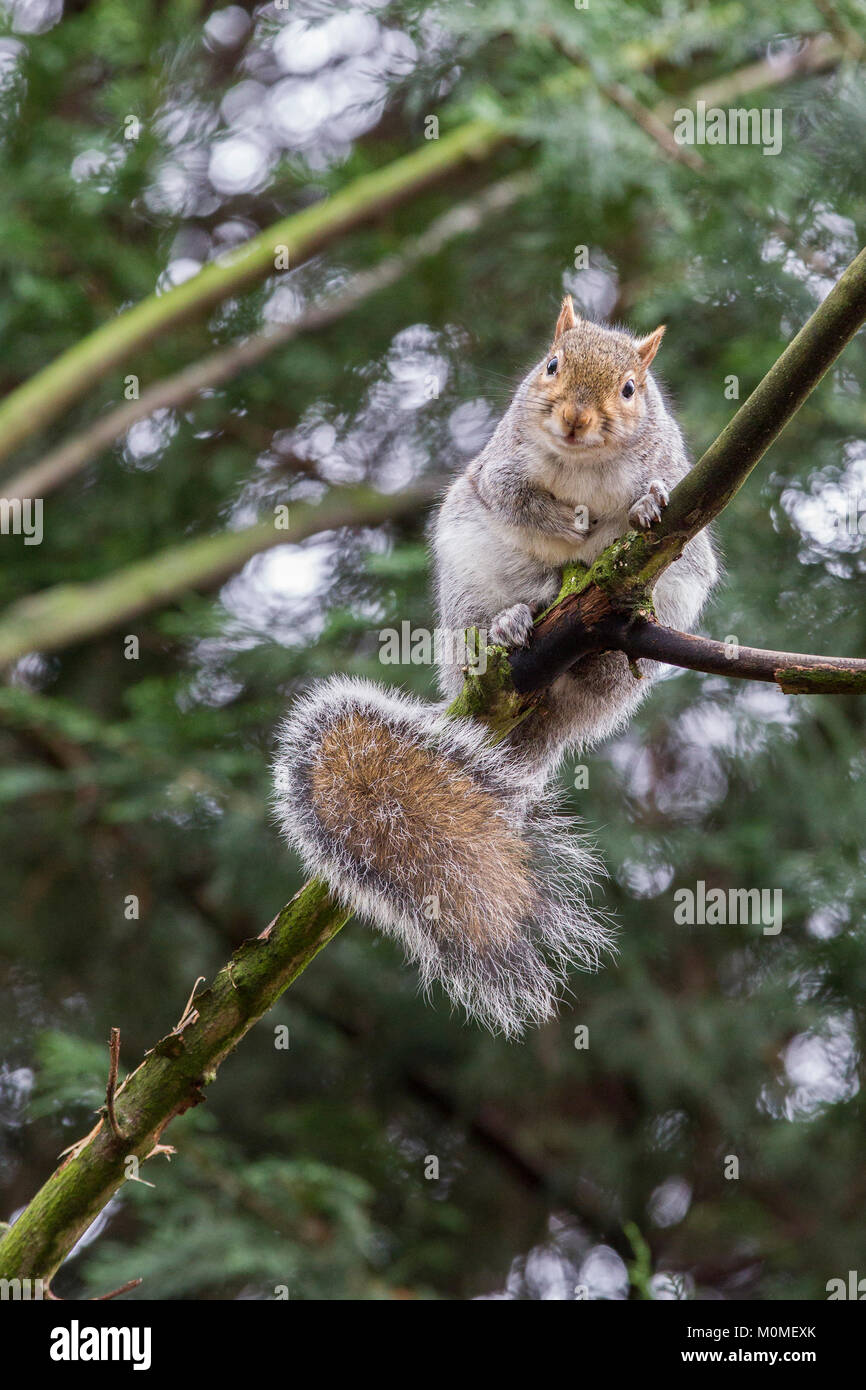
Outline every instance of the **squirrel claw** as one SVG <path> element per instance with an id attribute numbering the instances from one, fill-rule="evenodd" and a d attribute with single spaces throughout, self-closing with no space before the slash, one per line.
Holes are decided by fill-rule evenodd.
<path id="1" fill-rule="evenodd" d="M 661 518 L 663 509 L 668 505 L 669 497 L 669 491 L 664 482 L 659 479 L 652 479 L 648 485 L 647 492 L 636 500 L 630 509 L 628 515 L 629 525 L 635 529 L 646 530 Z"/>
<path id="2" fill-rule="evenodd" d="M 530 607 L 525 604 L 517 604 L 497 614 L 489 627 L 488 638 L 490 645 L 500 645 L 508 648 L 523 647 L 528 645 L 533 628 L 533 616 Z"/>

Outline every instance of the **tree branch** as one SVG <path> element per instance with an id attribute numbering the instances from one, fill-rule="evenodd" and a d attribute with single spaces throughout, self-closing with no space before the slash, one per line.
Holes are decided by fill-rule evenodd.
<path id="1" fill-rule="evenodd" d="M 582 627 L 579 642 L 582 657 L 590 652 L 621 651 L 632 661 L 644 658 L 700 672 L 774 684 L 786 693 L 857 693 L 866 691 L 866 660 L 775 651 L 716 641 L 659 624 L 654 619 L 609 612 Z M 558 636 L 558 657 L 552 657 L 552 648 L 548 646 L 544 668 L 531 660 L 532 647 L 512 664 L 515 687 L 522 695 L 531 695 L 550 684 L 552 669 L 560 674 L 575 664 L 574 619 L 570 619 Z"/>
<path id="2" fill-rule="evenodd" d="M 106 413 L 79 434 L 60 445 L 2 487 L 5 498 L 41 498 L 79 472 L 83 466 L 136 423 L 159 409 L 178 409 L 207 389 L 219 386 L 247 370 L 302 333 L 317 331 L 333 324 L 371 296 L 392 285 L 424 259 L 435 256 L 450 240 L 478 229 L 486 218 L 502 212 L 537 186 L 537 180 L 527 172 L 501 180 L 476 197 L 456 205 L 430 224 L 426 231 L 371 268 L 357 273 L 335 294 L 311 306 L 295 320 L 271 327 L 227 348 L 223 348 L 144 390 L 138 400 L 130 401 Z"/>
<path id="3" fill-rule="evenodd" d="M 844 47 L 838 39 L 823 33 L 806 36 L 802 48 L 772 62 L 764 59 L 745 65 L 729 73 L 703 83 L 685 102 L 693 104 L 699 99 L 705 102 L 707 108 L 714 106 L 726 107 L 755 92 L 785 83 L 797 77 L 819 74 L 835 67 L 844 56 Z M 667 98 L 665 102 L 655 109 L 655 116 L 667 120 L 672 119 L 675 110 L 685 103 L 679 98 Z"/>
<path id="4" fill-rule="evenodd" d="M 632 661 L 642 657 L 701 672 L 775 684 L 786 694 L 805 693 L 858 693 L 866 691 L 866 660 L 765 650 L 732 643 L 724 643 L 669 628 L 650 620 L 639 619 L 625 632 L 621 649 Z"/>
<path id="5" fill-rule="evenodd" d="M 289 504 L 293 520 L 286 529 L 278 529 L 273 519 L 236 531 L 196 539 L 167 549 L 124 568 L 109 577 L 84 584 L 59 585 L 20 600 L 0 615 L 0 670 L 32 650 L 56 651 L 117 626 L 120 622 L 167 603 L 192 589 L 213 587 L 238 570 L 252 556 L 279 545 L 296 543 L 316 533 L 344 527 L 372 526 L 418 512 L 435 494 L 436 479 L 398 495 L 384 495 L 367 486 L 332 490 L 321 502 Z"/>
<path id="6" fill-rule="evenodd" d="M 356 180 L 336 193 L 274 224 L 235 250 L 204 267 L 196 276 L 164 293 L 155 294 L 94 331 L 8 395 L 0 406 L 0 460 L 8 455 L 80 397 L 109 370 L 126 360 L 134 350 L 147 346 L 167 330 L 201 313 L 274 272 L 276 247 L 287 246 L 292 269 L 340 236 L 387 212 L 471 160 L 482 166 L 495 151 L 519 136 L 517 115 L 499 120 L 474 119 L 436 140 L 424 141 L 416 151 Z M 680 35 L 680 24 L 659 26 L 652 38 L 624 45 L 619 56 L 624 70 L 646 70 L 664 56 Z M 570 101 L 591 80 L 584 70 L 574 67 L 557 72 L 540 85 L 532 99 L 559 102 Z M 733 12 L 718 25 L 719 38 L 737 22 Z"/>
<path id="7" fill-rule="evenodd" d="M 154 1151 L 171 1119 L 204 1100 L 203 1090 L 215 1079 L 218 1068 L 243 1037 L 342 927 L 350 915 L 332 903 L 325 885 L 314 880 L 304 886 L 259 937 L 244 943 L 206 989 L 194 996 L 192 1011 L 147 1054 L 144 1060 L 115 1093 L 115 1111 L 122 1138 L 117 1139 L 103 1119 L 76 1145 L 0 1241 L 0 1277 L 38 1277 L 49 1281 L 73 1246 L 132 1171 Z"/>
<path id="8" fill-rule="evenodd" d="M 771 63 L 765 60 L 749 64 L 679 97 L 675 103 L 666 98 L 653 108 L 645 106 L 623 82 L 604 80 L 595 74 L 590 58 L 551 32 L 549 36 L 558 50 L 573 63 L 592 72 L 598 89 L 605 98 L 624 112 L 659 149 L 666 158 L 683 164 L 696 174 L 708 172 L 707 162 L 698 152 L 676 142 L 670 124 L 675 109 L 702 100 L 709 105 L 725 105 L 741 96 L 787 82 L 793 78 L 825 71 L 837 65 L 843 56 L 843 46 L 825 34 L 809 36 L 799 51 L 791 53 L 784 61 Z"/>

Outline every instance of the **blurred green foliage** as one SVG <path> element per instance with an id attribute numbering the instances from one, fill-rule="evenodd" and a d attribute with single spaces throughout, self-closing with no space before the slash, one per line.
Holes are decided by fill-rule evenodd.
<path id="1" fill-rule="evenodd" d="M 448 129 L 473 113 L 520 114 L 515 142 L 299 267 L 154 343 L 5 465 L 10 474 L 121 401 L 127 371 L 147 385 L 378 262 L 456 201 L 519 166 L 537 174 L 538 191 L 321 333 L 303 335 L 224 387 L 131 433 L 46 500 L 43 545 L 3 535 L 3 603 L 59 582 L 89 580 L 188 536 L 235 524 L 330 483 L 367 480 L 390 489 L 463 464 L 482 443 L 522 369 L 544 349 L 565 288 L 587 312 L 669 330 L 658 362 L 695 451 L 710 441 L 760 377 L 864 240 L 864 75 L 849 57 L 740 101 L 782 110 L 785 146 L 775 158 L 752 146 L 702 147 L 703 176 L 665 154 L 597 85 L 622 79 L 646 106 L 687 104 L 699 85 L 765 59 L 780 64 L 805 36 L 827 32 L 826 4 L 560 3 L 234 6 L 100 0 L 65 8 L 14 3 L 0 49 L 0 386 L 7 392 L 117 312 L 315 197 L 419 144 L 430 112 Z M 55 1282 L 61 1296 L 88 1296 L 142 1274 L 147 1298 L 362 1298 L 571 1297 L 578 1281 L 603 1298 L 631 1294 L 814 1299 L 863 1259 L 864 739 L 863 701 L 788 699 L 762 688 L 679 672 L 657 690 L 630 731 L 588 759 L 589 789 L 563 792 L 596 832 L 612 874 L 602 897 L 622 918 L 621 958 L 597 977 L 576 977 L 559 1021 L 513 1047 L 464 1025 L 438 997 L 426 1005 L 392 945 L 351 924 L 224 1066 L 206 1104 L 171 1126 L 177 1157 L 153 1159 L 121 1193 Z M 91 1118 L 104 1090 L 109 1027 L 119 1025 L 126 1068 L 176 1020 L 194 982 L 265 925 L 301 880 L 268 815 L 272 733 L 287 703 L 310 680 L 340 669 L 434 695 L 430 670 L 380 666 L 380 628 L 431 624 L 421 516 L 412 524 L 320 537 L 256 560 L 222 589 L 132 621 L 141 656 L 126 660 L 123 630 L 17 667 L 0 693 L 2 1071 L 0 1077 L 2 1218 L 18 1211 Z M 866 652 L 863 535 L 845 526 L 851 499 L 866 510 L 865 353 L 861 335 L 831 372 L 719 524 L 728 577 L 705 620 L 709 633 L 757 645 L 844 654 Z M 784 930 L 675 925 L 673 892 L 697 883 L 784 890 Z M 537 84 L 569 64 L 562 49 L 581 54 L 593 75 L 573 102 L 551 105 Z M 624 70 L 624 44 L 646 44 L 654 62 L 639 77 Z M 863 28 L 860 3 L 837 0 L 834 28 Z M 274 1047 L 276 1026 L 289 1026 L 289 1050 Z M 432 373 L 441 383 L 434 400 L 418 387 Z"/>

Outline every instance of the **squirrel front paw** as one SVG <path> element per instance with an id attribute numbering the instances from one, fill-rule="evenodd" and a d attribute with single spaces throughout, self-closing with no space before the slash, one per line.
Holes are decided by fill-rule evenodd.
<path id="1" fill-rule="evenodd" d="M 664 482 L 659 479 L 652 479 L 648 485 L 647 492 L 636 500 L 630 509 L 628 515 L 628 522 L 631 527 L 638 530 L 645 530 L 661 519 L 662 511 L 669 503 L 669 491 Z"/>
<path id="2" fill-rule="evenodd" d="M 528 645 L 533 629 L 533 612 L 527 604 L 520 603 L 502 611 L 493 619 L 488 632 L 489 645 L 500 645 L 508 648 L 523 647 Z"/>

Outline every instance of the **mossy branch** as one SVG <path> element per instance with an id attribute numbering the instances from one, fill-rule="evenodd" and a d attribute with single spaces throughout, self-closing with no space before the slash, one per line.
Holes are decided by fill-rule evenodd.
<path id="1" fill-rule="evenodd" d="M 321 502 L 289 504 L 288 525 L 279 527 L 275 518 L 235 531 L 228 531 L 179 544 L 121 569 L 107 578 L 84 583 L 58 585 L 20 600 L 0 615 L 0 671 L 30 651 L 55 651 L 114 628 L 121 622 L 174 600 L 191 590 L 210 588 L 226 579 L 253 556 L 276 546 L 298 542 L 320 532 L 345 527 L 371 526 L 412 514 L 428 503 L 435 489 L 435 480 L 398 495 L 385 495 L 368 486 L 333 489 Z"/>
<path id="2" fill-rule="evenodd" d="M 76 474 L 92 459 L 130 429 L 132 425 L 161 409 L 179 409 L 205 391 L 222 385 L 251 368 L 299 335 L 324 329 L 344 317 L 369 298 L 396 283 L 422 261 L 438 254 L 451 240 L 478 230 L 487 217 L 499 215 L 538 185 L 531 173 L 518 173 L 493 184 L 476 197 L 462 201 L 434 220 L 423 233 L 406 241 L 395 253 L 351 277 L 336 293 L 310 306 L 296 319 L 269 327 L 240 342 L 220 349 L 142 391 L 140 397 L 108 411 L 80 433 L 60 444 L 1 487 L 5 498 L 42 498 Z"/>
<path id="3" fill-rule="evenodd" d="M 332 902 L 325 884 L 315 881 L 306 884 L 260 936 L 243 944 L 207 987 L 194 995 L 183 1019 L 155 1045 L 115 1093 L 113 1106 L 119 1138 L 103 1118 L 70 1152 L 12 1226 L 0 1237 L 0 1277 L 51 1279 L 70 1250 L 124 1181 L 137 1175 L 137 1166 L 160 1148 L 162 1134 L 172 1119 L 203 1100 L 205 1088 L 214 1080 L 220 1065 L 245 1035 L 346 922 L 349 914 Z"/>

